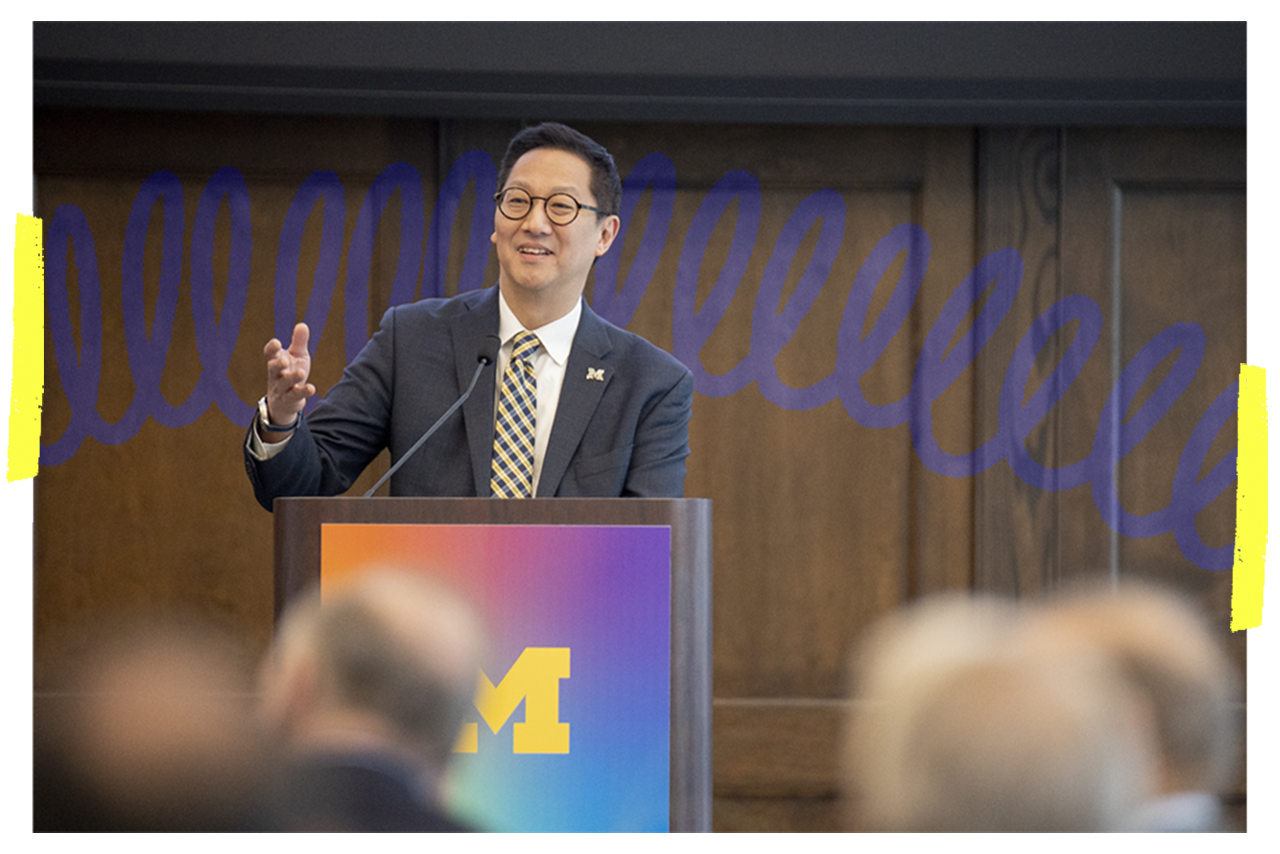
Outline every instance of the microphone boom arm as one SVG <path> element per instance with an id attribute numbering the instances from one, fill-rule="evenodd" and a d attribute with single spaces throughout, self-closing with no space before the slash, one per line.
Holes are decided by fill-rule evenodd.
<path id="1" fill-rule="evenodd" d="M 466 391 L 415 443 L 378 481 L 363 497 L 369 497 L 388 480 L 469 397 L 483 369 L 492 362 L 496 354 L 497 335 L 490 335 L 482 345 L 477 368 Z"/>

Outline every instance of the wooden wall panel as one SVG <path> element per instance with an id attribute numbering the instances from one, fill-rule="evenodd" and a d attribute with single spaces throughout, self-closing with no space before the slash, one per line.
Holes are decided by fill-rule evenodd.
<path id="1" fill-rule="evenodd" d="M 978 359 L 979 379 L 975 394 L 975 442 L 986 441 L 1001 429 L 1000 399 L 1002 386 L 1020 340 L 1032 323 L 1064 295 L 1060 275 L 1060 181 L 1062 132 L 1054 128 L 984 129 L 979 142 L 979 253 L 982 257 L 1011 247 L 1019 253 L 1024 263 L 1022 286 L 1010 312 Z M 974 587 L 980 590 L 1017 597 L 1035 595 L 1055 582 L 1061 573 L 1058 543 L 1059 493 L 1034 486 L 1021 479 L 1004 462 L 975 477 L 975 526 Z M 1062 411 L 1068 403 L 1059 405 L 1031 431 L 1025 443 L 1033 458 L 1045 465 L 1058 466 Z M 1036 362 L 1027 385 L 1035 389 L 1048 378 L 1069 342 L 1068 333 L 1053 336 Z"/>
<path id="2" fill-rule="evenodd" d="M 87 437 L 66 463 L 42 466 L 35 483 L 35 655 L 37 688 L 52 650 L 79 643 L 66 635 L 120 611 L 178 610 L 213 618 L 240 633 L 255 649 L 264 649 L 271 635 L 271 516 L 255 503 L 238 452 L 250 406 L 265 391 L 262 346 L 276 333 L 273 308 L 281 226 L 292 200 L 312 171 L 340 169 L 346 204 L 343 245 L 349 245 L 361 200 L 372 181 L 389 163 L 412 162 L 422 176 L 429 220 L 436 187 L 435 129 L 396 122 L 131 114 L 127 113 L 43 111 L 35 126 L 37 211 L 47 226 L 63 204 L 79 207 L 91 229 L 101 305 L 102 370 L 96 396 L 96 411 L 108 425 L 121 421 L 138 395 L 124 335 L 123 250 L 129 213 L 144 182 L 159 170 L 173 173 L 181 182 L 184 214 L 183 256 L 172 334 L 159 387 L 169 404 L 180 406 L 199 382 L 202 368 L 192 320 L 191 237 L 198 201 L 211 175 L 227 165 L 240 170 L 250 190 L 252 254 L 246 304 L 227 372 L 228 382 L 242 403 L 239 426 L 215 406 L 187 425 L 170 430 L 149 417 L 131 439 L 115 445 Z M 71 402 L 58 367 L 47 311 L 42 446 L 60 441 L 71 420 Z M 336 382 L 343 369 L 345 265 L 321 339 L 314 349 L 314 381 L 323 388 Z M 394 201 L 382 223 L 371 268 L 369 335 L 385 307 L 399 247 L 389 238 L 399 223 Z M 156 334 L 164 206 L 152 208 L 143 257 L 142 290 L 148 336 Z M 67 253 L 72 325 L 80 361 L 87 364 L 83 331 L 92 301 L 89 265 L 78 266 L 71 246 L 48 244 L 45 251 Z M 297 275 L 299 312 L 305 311 L 319 258 L 323 210 L 318 205 L 307 218 Z M 224 198 L 214 228 L 213 301 L 220 316 L 227 301 L 231 218 Z M 387 463 L 379 460 L 354 487 L 366 489 Z"/>
<path id="3" fill-rule="evenodd" d="M 1066 201 L 1067 215 L 1090 224 L 1065 231 L 1072 261 L 1081 261 L 1078 285 L 1109 309 L 1111 373 L 1113 378 L 1151 340 L 1176 324 L 1194 323 L 1204 334 L 1205 358 L 1183 393 L 1150 432 L 1115 469 L 1120 503 L 1131 514 L 1150 514 L 1169 506 L 1177 464 L 1200 418 L 1219 394 L 1231 387 L 1246 356 L 1245 326 L 1246 292 L 1245 245 L 1246 223 L 1245 143 L 1243 133 L 1144 132 L 1077 133 L 1070 148 Z M 1111 536 L 1104 541 L 1088 534 L 1085 511 L 1063 508 L 1063 552 L 1086 555 L 1116 574 L 1174 585 L 1196 599 L 1212 621 L 1245 678 L 1246 634 L 1229 632 L 1235 484 L 1232 480 L 1224 493 L 1195 518 L 1195 533 L 1205 546 L 1221 550 L 1219 572 L 1209 572 L 1188 558 L 1172 532 L 1144 538 Z M 1226 420 L 1195 475 L 1204 478 L 1235 445 L 1235 416 Z M 1173 370 L 1177 356 L 1166 357 L 1139 388 L 1129 418 Z M 1243 803 L 1245 783 L 1243 766 L 1232 799 Z M 1085 571 L 1086 560 L 1076 559 L 1076 571 Z"/>
<path id="4" fill-rule="evenodd" d="M 624 178 L 642 159 L 660 154 L 676 173 L 673 196 L 646 190 L 621 241 L 615 294 L 589 280 L 587 298 L 599 307 L 629 296 L 627 275 L 654 260 L 627 326 L 698 367 L 686 495 L 714 500 L 715 829 L 832 830 L 840 827 L 836 754 L 848 651 L 875 618 L 932 591 L 976 589 L 1032 598 L 1075 576 L 1118 572 L 1168 579 L 1200 596 L 1226 630 L 1229 575 L 1207 571 L 1182 555 L 1171 533 L 1144 540 L 1113 536 L 1087 485 L 1059 491 L 1028 483 L 1003 462 L 939 473 L 927 464 L 908 423 L 864 424 L 844 399 L 848 378 L 822 403 L 796 401 L 824 383 L 888 308 L 908 263 L 902 252 L 870 286 L 870 308 L 859 330 L 845 320 L 861 267 L 887 233 L 913 222 L 928 236 L 929 256 L 919 296 L 860 385 L 869 403 L 884 406 L 901 399 L 946 455 L 966 455 L 1002 430 L 1001 387 L 1024 333 L 1058 299 L 1084 297 L 1097 304 L 1103 323 L 1097 350 L 1024 444 L 1032 460 L 1059 469 L 1089 457 L 1107 396 L 1122 365 L 1161 329 L 1195 320 L 1207 335 L 1207 359 L 1188 392 L 1118 469 L 1122 501 L 1135 512 L 1157 511 L 1168 498 L 1177 456 L 1201 413 L 1232 377 L 1244 353 L 1244 132 L 623 124 L 579 124 L 614 153 Z M 422 177 L 424 218 L 432 234 L 435 199 L 451 167 L 469 151 L 499 159 L 514 122 L 234 117 L 39 111 L 36 120 L 38 212 L 48 220 L 60 204 L 77 204 L 92 224 L 103 291 L 104 365 L 97 410 L 108 422 L 122 417 L 134 395 L 123 328 L 121 269 L 125 224 L 141 183 L 160 168 L 178 175 L 185 198 L 184 241 L 189 244 L 197 200 L 211 173 L 225 165 L 239 168 L 251 190 L 253 254 L 247 306 L 227 377 L 245 409 L 262 393 L 262 345 L 275 333 L 276 264 L 282 223 L 299 187 L 316 170 L 333 170 L 345 189 L 342 262 L 313 373 L 322 392 L 342 374 L 350 246 L 360 203 L 377 176 L 392 163 L 410 163 Z M 239 459 L 242 428 L 214 408 L 187 426 L 169 430 L 150 420 L 126 443 L 105 446 L 89 438 L 68 462 L 45 466 L 36 482 L 36 659 L 77 626 L 124 607 L 184 608 L 226 622 L 261 649 L 271 634 L 270 516 L 255 504 Z M 759 185 L 760 220 L 741 270 L 721 280 L 755 191 L 741 193 L 713 226 L 699 265 L 685 239 L 716 184 L 734 173 L 742 186 Z M 200 357 L 193 343 L 191 259 L 186 257 L 161 389 L 174 405 L 198 382 Z M 990 279 L 962 285 L 979 260 L 1010 249 L 1022 259 L 1022 282 L 1006 314 L 980 352 L 964 338 L 998 288 Z M 944 349 L 967 365 L 930 404 L 915 373 L 931 330 L 961 288 L 964 310 Z M 478 269 L 465 263 L 478 189 L 469 184 L 460 200 L 444 265 L 444 293 L 497 279 L 492 251 Z M 376 231 L 366 335 L 391 300 L 402 218 L 396 194 Z M 830 212 L 801 233 L 772 303 L 761 299 L 776 244 L 795 213 L 819 193 L 840 202 L 842 229 Z M 49 340 L 43 442 L 55 443 L 73 417 Z M 305 312 L 321 257 L 322 210 L 306 219 L 298 275 L 298 314 Z M 1044 346 L 1030 368 L 1024 398 L 1047 380 L 1082 329 L 1070 323 Z M 161 215 L 156 207 L 144 254 L 144 293 L 152 325 L 159 288 Z M 774 359 L 753 358 L 779 317 L 811 296 L 812 303 Z M 1233 507 L 1228 496 L 1201 513 L 1199 531 L 1211 546 L 1230 542 Z M 225 303 L 230 225 L 225 203 L 215 231 L 215 301 Z M 700 349 L 692 341 L 688 291 L 697 313 L 737 288 Z M 804 273 L 825 239 L 839 244 L 815 294 L 805 291 Z M 659 255 L 645 255 L 662 206 L 669 199 L 673 215 Z M 1205 471 L 1233 447 L 1233 419 L 1214 442 Z M 730 394 L 714 384 L 737 369 L 750 375 Z M 386 467 L 385 456 L 354 487 L 363 492 Z M 73 286 L 73 315 L 86 309 L 86 294 Z M 1234 653 L 1244 662 L 1243 636 L 1230 637 Z"/>
<path id="5" fill-rule="evenodd" d="M 1245 194 L 1243 182 L 1122 184 L 1117 188 L 1119 304 L 1123 361 L 1126 365 L 1144 344 L 1173 325 L 1193 321 L 1205 334 L 1205 355 L 1191 385 L 1138 448 L 1119 464 L 1117 474 L 1125 510 L 1135 514 L 1153 514 L 1168 506 L 1174 487 L 1174 468 L 1169 463 L 1181 455 L 1198 420 L 1217 394 L 1237 381 L 1239 365 L 1245 361 Z M 1230 548 L 1234 537 L 1234 490 L 1228 490 L 1197 517 L 1197 534 L 1210 548 Z M 1122 538 L 1119 543 L 1120 566 L 1158 569 L 1171 545 L 1155 539 Z M 1233 417 L 1224 425 L 1216 448 L 1197 475 L 1204 475 L 1234 444 L 1236 422 Z"/>
<path id="6" fill-rule="evenodd" d="M 1245 167 L 1243 134 L 1174 132 L 1078 132 L 1069 141 L 1065 203 L 1064 256 L 1069 288 L 1097 299 L 1108 321 L 1099 356 L 1086 368 L 1088 426 L 1097 428 L 1104 402 L 1121 371 L 1151 340 L 1180 324 L 1193 324 L 1204 333 L 1205 357 L 1186 389 L 1148 434 L 1114 469 L 1121 507 L 1135 515 L 1156 513 L 1169 505 L 1177 463 L 1199 419 L 1216 397 L 1231 386 L 1245 357 Z M 1091 498 L 1080 491 L 1063 510 L 1063 548 L 1077 573 L 1103 567 L 1116 574 L 1131 574 L 1164 580 L 1197 595 L 1243 659 L 1243 633 L 1228 636 L 1230 576 L 1228 571 L 1208 572 L 1186 557 L 1171 532 L 1147 538 L 1097 535 L 1090 523 L 1100 515 Z M 1234 533 L 1234 485 L 1197 518 L 1197 532 L 1207 547 L 1229 547 Z M 1169 355 L 1141 385 L 1124 418 L 1132 418 L 1173 369 L 1177 356 Z M 1225 423 L 1197 477 L 1203 477 L 1234 445 L 1235 417 Z M 1082 429 L 1066 433 L 1067 458 L 1088 455 L 1093 436 Z"/>

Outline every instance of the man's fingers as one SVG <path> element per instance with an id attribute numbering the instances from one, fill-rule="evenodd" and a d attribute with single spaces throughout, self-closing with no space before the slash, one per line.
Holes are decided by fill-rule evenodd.
<path id="1" fill-rule="evenodd" d="M 308 350 L 309 328 L 305 323 L 297 323 L 294 328 L 288 349 L 276 338 L 271 339 L 263 349 L 268 361 L 268 406 L 271 417 L 282 419 L 271 423 L 279 423 L 290 418 L 303 409 L 306 399 L 316 394 L 315 386 L 307 382 L 310 359 Z"/>
<path id="2" fill-rule="evenodd" d="M 304 323 L 299 323 L 294 326 L 291 342 L 289 348 L 289 352 L 296 357 L 308 357 L 309 327 Z"/>

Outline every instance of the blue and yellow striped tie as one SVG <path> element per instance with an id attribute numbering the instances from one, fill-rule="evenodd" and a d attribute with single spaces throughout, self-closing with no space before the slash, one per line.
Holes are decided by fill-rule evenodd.
<path id="1" fill-rule="evenodd" d="M 536 380 L 531 360 L 541 345 L 536 335 L 522 331 L 514 339 L 513 351 L 505 373 L 498 402 L 491 476 L 491 495 L 500 498 L 526 498 L 532 496 L 536 410 Z"/>

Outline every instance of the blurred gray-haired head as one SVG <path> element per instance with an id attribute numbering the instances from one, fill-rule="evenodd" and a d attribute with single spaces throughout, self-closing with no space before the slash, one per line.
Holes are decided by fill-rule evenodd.
<path id="1" fill-rule="evenodd" d="M 263 706 L 269 722 L 290 737 L 305 736 L 309 722 L 321 714 L 358 716 L 382 734 L 420 753 L 423 758 L 442 767 L 449 759 L 458 731 L 470 709 L 487 640 L 483 624 L 475 608 L 459 591 L 439 580 L 420 573 L 380 569 L 367 571 L 321 600 L 317 591 L 288 609 L 281 623 L 273 649 L 263 669 Z"/>
<path id="2" fill-rule="evenodd" d="M 1083 645 L 1033 645 L 1026 642 L 1027 613 L 1009 602 L 990 598 L 954 596 L 928 600 L 883 620 L 872 632 L 854 661 L 854 689 L 846 738 L 845 773 L 847 791 L 862 827 L 895 831 L 1082 832 L 1120 829 L 1151 788 L 1150 745 L 1132 696 L 1116 669 L 1094 648 Z"/>

